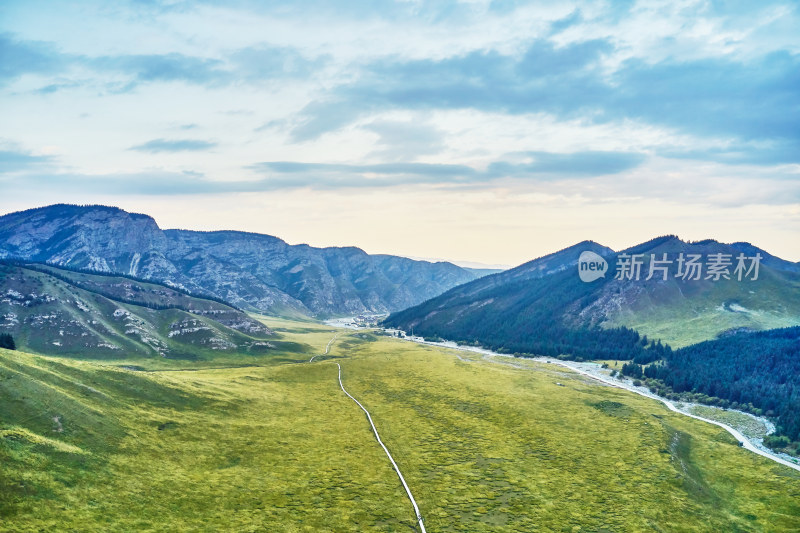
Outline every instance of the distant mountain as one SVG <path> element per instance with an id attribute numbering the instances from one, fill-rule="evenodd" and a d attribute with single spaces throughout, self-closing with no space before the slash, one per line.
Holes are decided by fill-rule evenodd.
<path id="1" fill-rule="evenodd" d="M 487 268 L 467 267 L 463 266 L 461 267 L 468 271 L 474 273 L 477 277 L 481 277 L 502 272 L 507 269 L 495 268 Z"/>
<path id="2" fill-rule="evenodd" d="M 196 297 L 167 286 L 111 275 L 97 275 L 66 270 L 46 265 L 0 262 L 0 332 L 12 334 L 19 349 L 39 353 L 85 357 L 120 358 L 158 356 L 174 358 L 194 358 L 230 351 L 255 354 L 267 353 L 281 344 L 268 328 L 239 310 L 221 302 Z"/>
<path id="3" fill-rule="evenodd" d="M 116 207 L 64 205 L 60 204 L 0 216 L 0 258 L 15 258 L 138 276 L 222 298 L 246 310 L 270 313 L 323 316 L 389 312 L 415 305 L 460 284 L 476 279 L 480 274 L 446 262 L 433 263 L 386 255 L 370 255 L 355 247 L 316 248 L 306 245 L 290 245 L 274 236 L 234 231 L 203 232 L 180 230 L 162 230 L 150 216 L 126 212 Z"/>
<path id="4" fill-rule="evenodd" d="M 630 328 L 652 339 L 660 339 L 677 347 L 713 338 L 724 332 L 745 329 L 757 330 L 800 325 L 800 275 L 796 270 L 797 264 L 775 258 L 751 245 L 727 245 L 711 240 L 694 243 L 684 242 L 671 235 L 650 241 L 616 254 L 609 248 L 587 241 L 504 272 L 467 283 L 419 305 L 391 315 L 385 324 L 420 334 L 476 343 L 513 352 L 558 354 L 576 351 L 586 354 L 613 355 L 614 343 L 610 335 L 618 335 L 630 342 L 626 332 L 613 332 L 620 327 Z M 759 253 L 766 259 L 760 266 L 758 280 L 712 279 L 686 280 L 675 276 L 677 264 L 673 263 L 666 281 L 660 273 L 646 281 L 651 255 L 676 262 L 681 254 L 699 254 L 704 258 L 717 253 L 728 254 L 734 259 L 740 252 L 749 257 Z M 583 251 L 592 251 L 608 260 L 608 274 L 590 283 L 582 282 L 578 275 L 577 260 Z M 641 279 L 613 279 L 621 254 L 643 254 Z"/>

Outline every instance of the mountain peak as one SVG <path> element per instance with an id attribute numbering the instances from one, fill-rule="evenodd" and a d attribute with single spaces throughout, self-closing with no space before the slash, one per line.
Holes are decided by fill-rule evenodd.
<path id="1" fill-rule="evenodd" d="M 124 215 L 133 218 L 144 218 L 155 221 L 151 216 L 145 214 L 129 212 L 119 207 L 99 204 L 77 204 L 60 203 L 37 207 L 10 213 L 0 216 L 0 220 L 7 218 L 14 218 L 42 214 L 50 216 L 75 216 L 95 212 Z"/>
<path id="2" fill-rule="evenodd" d="M 534 268 L 541 270 L 545 267 L 550 270 L 555 266 L 555 270 L 561 270 L 565 267 L 573 264 L 577 264 L 578 258 L 583 251 L 591 251 L 603 256 L 611 255 L 615 252 L 610 248 L 591 240 L 585 240 L 562 249 L 527 262 L 508 272 Z"/>

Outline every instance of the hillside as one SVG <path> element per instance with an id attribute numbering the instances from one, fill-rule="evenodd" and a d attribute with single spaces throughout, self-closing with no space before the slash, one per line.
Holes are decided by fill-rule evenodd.
<path id="1" fill-rule="evenodd" d="M 79 206 L 59 204 L 0 216 L 0 258 L 14 258 L 137 276 L 216 296 L 247 310 L 277 314 L 327 316 L 396 311 L 419 303 L 457 285 L 473 280 L 482 274 L 445 262 L 432 263 L 385 255 L 370 255 L 355 247 L 316 248 L 306 245 L 290 245 L 274 236 L 234 231 L 203 232 L 180 230 L 162 230 L 151 217 L 104 206 Z"/>
<path id="2" fill-rule="evenodd" d="M 638 281 L 612 281 L 599 287 L 591 303 L 578 312 L 579 320 L 604 326 L 628 326 L 651 338 L 661 339 L 674 347 L 680 347 L 711 339 L 724 332 L 743 330 L 763 330 L 800 325 L 800 265 L 777 258 L 751 244 L 743 243 L 725 244 L 710 240 L 693 243 L 684 242 L 674 237 L 664 237 L 632 248 L 621 253 L 645 253 L 642 279 Z M 682 252 L 687 257 L 691 254 L 699 254 L 705 259 L 716 254 L 728 254 L 731 258 L 731 279 L 708 280 L 706 270 L 699 280 L 675 278 L 677 265 L 673 264 L 668 281 L 662 281 L 656 276 L 648 282 L 644 280 L 651 253 L 660 259 L 665 252 L 668 258 L 676 259 Z M 740 282 L 733 273 L 737 256 L 742 252 L 748 257 L 762 256 L 758 279 L 753 281 L 746 275 Z"/>
<path id="3" fill-rule="evenodd" d="M 69 355 L 78 357 L 127 358 L 161 356 L 169 358 L 186 358 L 211 357 L 220 352 L 267 353 L 276 346 L 277 339 L 269 329 L 239 310 L 221 302 L 197 297 L 167 286 L 124 277 L 76 272 L 45 265 L 0 262 L 0 332 L 12 334 L 19 349 L 46 354 Z"/>
<path id="4" fill-rule="evenodd" d="M 758 279 L 705 279 L 704 273 L 699 280 L 676 278 L 674 263 L 665 281 L 660 274 L 646 281 L 651 254 L 658 258 L 695 254 L 705 257 L 719 253 L 735 255 L 740 251 L 733 246 L 711 241 L 687 243 L 670 236 L 650 241 L 616 254 L 594 243 L 584 242 L 508 271 L 483 278 L 453 289 L 420 305 L 391 315 L 385 324 L 417 333 L 467 342 L 477 342 L 492 348 L 514 352 L 549 354 L 569 353 L 573 347 L 594 343 L 584 337 L 588 330 L 602 344 L 611 331 L 624 327 L 674 346 L 682 346 L 713 338 L 726 331 L 741 329 L 761 330 L 800 324 L 800 275 L 794 271 L 795 264 L 776 259 L 761 263 Z M 581 281 L 576 268 L 578 256 L 585 250 L 594 251 L 608 260 L 609 270 L 607 275 L 589 283 Z M 644 254 L 641 279 L 614 279 L 619 254 Z M 599 348 L 610 356 L 614 355 L 609 349 Z M 751 246 L 750 254 L 760 251 Z"/>

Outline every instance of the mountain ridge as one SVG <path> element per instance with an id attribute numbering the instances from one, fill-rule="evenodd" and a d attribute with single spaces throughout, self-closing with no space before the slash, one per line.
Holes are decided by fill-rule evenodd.
<path id="1" fill-rule="evenodd" d="M 434 263 L 387 255 L 371 255 L 354 246 L 317 248 L 306 244 L 291 245 L 272 235 L 230 230 L 204 231 L 160 228 L 151 215 L 131 213 L 115 206 L 56 204 L 11 213 L 0 217 L 0 258 L 15 258 L 124 274 L 168 282 L 194 292 L 208 293 L 248 310 L 291 315 L 325 316 L 391 312 L 413 305 L 462 283 L 476 279 L 481 273 L 467 270 L 448 262 Z"/>
<path id="2" fill-rule="evenodd" d="M 213 357 L 216 353 L 233 351 L 250 354 L 270 353 L 280 343 L 270 329 L 241 311 L 221 302 L 190 294 L 169 286 L 112 274 L 99 274 L 69 270 L 47 265 L 0 261 L 0 329 L 12 335 L 20 349 L 44 354 L 77 356 L 83 358 L 110 358 L 153 357 L 182 358 Z"/>
<path id="3" fill-rule="evenodd" d="M 514 339 L 515 351 L 523 351 L 527 341 L 521 339 L 553 324 L 569 329 L 629 327 L 647 336 L 680 346 L 713 338 L 720 333 L 737 328 L 764 329 L 800 324 L 800 278 L 790 262 L 775 261 L 761 265 L 761 278 L 757 281 L 721 280 L 717 282 L 704 279 L 693 281 L 657 278 L 645 280 L 651 252 L 657 260 L 664 253 L 670 255 L 687 252 L 705 254 L 737 252 L 732 246 L 710 239 L 692 243 L 683 241 L 673 235 L 665 235 L 611 254 L 601 245 L 585 241 L 503 272 L 467 283 L 419 305 L 393 314 L 386 320 L 386 324 L 455 340 L 482 341 L 478 331 L 496 347 L 503 347 L 503 335 L 485 328 L 491 323 L 499 330 L 505 330 L 510 323 L 529 331 L 524 336 L 520 331 L 506 332 Z M 569 272 L 577 263 L 577 257 L 587 248 L 605 257 L 609 263 L 609 275 L 589 283 L 582 283 L 576 272 Z M 623 255 L 645 254 L 641 280 L 618 280 L 610 273 L 615 272 L 618 258 Z M 531 317 L 528 322 L 520 321 L 527 313 Z"/>

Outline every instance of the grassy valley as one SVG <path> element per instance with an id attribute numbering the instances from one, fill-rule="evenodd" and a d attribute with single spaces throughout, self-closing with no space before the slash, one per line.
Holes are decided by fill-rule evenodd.
<path id="1" fill-rule="evenodd" d="M 492 363 L 471 354 L 413 344 L 363 331 L 341 331 L 329 354 L 306 364 L 310 354 L 321 354 L 335 331 L 318 323 L 261 317 L 280 341 L 299 349 L 255 357 L 221 352 L 219 361 L 172 361 L 162 358 L 136 358 L 137 371 L 121 368 L 132 364 L 119 360 L 71 360 L 0 350 L 0 451 L 3 467 L 0 473 L 0 531 L 83 530 L 382 531 L 414 530 L 413 512 L 396 475 L 374 439 L 362 411 L 339 389 L 333 360 L 341 364 L 345 387 L 368 408 L 416 497 L 429 531 L 553 530 L 558 531 L 784 531 L 800 528 L 800 474 L 745 451 L 721 429 L 671 413 L 659 403 L 596 383 L 558 367 L 521 360 Z"/>

